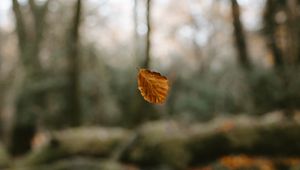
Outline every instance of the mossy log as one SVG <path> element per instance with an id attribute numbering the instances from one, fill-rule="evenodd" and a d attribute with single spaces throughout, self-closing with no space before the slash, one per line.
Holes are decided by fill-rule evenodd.
<path id="1" fill-rule="evenodd" d="M 190 134 L 190 139 L 187 145 L 189 149 L 193 159 L 191 160 L 193 163 L 202 162 L 206 162 L 211 161 L 221 156 L 231 154 L 237 154 L 241 153 L 251 155 L 262 155 L 275 157 L 288 156 L 300 156 L 300 125 L 297 123 L 289 123 L 279 122 L 275 123 L 257 122 L 253 122 L 250 124 L 244 124 L 241 122 L 233 125 L 232 129 L 220 129 L 212 133 L 201 133 L 197 132 L 197 126 L 194 127 L 196 130 Z"/>
<path id="2" fill-rule="evenodd" d="M 182 169 L 192 164 L 200 164 L 212 161 L 224 155 L 241 153 L 252 155 L 277 156 L 300 156 L 300 125 L 298 121 L 288 122 L 277 116 L 266 116 L 258 119 L 243 116 L 232 118 L 220 118 L 204 124 L 190 124 L 188 125 L 174 121 L 164 121 L 150 122 L 143 125 L 135 132 L 129 130 L 118 128 L 80 128 L 67 130 L 55 133 L 54 139 L 42 148 L 31 153 L 22 162 L 22 164 L 32 165 L 48 163 L 64 158 L 68 158 L 76 156 L 85 156 L 92 157 L 109 158 L 120 148 L 119 146 L 127 143 L 130 138 L 134 135 L 136 136 L 135 140 L 122 149 L 121 156 L 121 160 L 126 163 L 133 163 L 144 167 L 151 166 L 162 166 L 166 165 L 176 169 Z"/>
<path id="3" fill-rule="evenodd" d="M 50 164 L 35 165 L 19 166 L 12 168 L 14 170 L 137 170 L 137 168 L 133 166 L 129 165 L 122 164 L 114 161 L 102 160 L 97 159 L 93 158 L 81 157 L 72 157 L 74 158 L 62 159 L 54 162 Z"/>
<path id="4" fill-rule="evenodd" d="M 7 152 L 7 151 L 4 146 L 0 143 L 0 169 L 3 168 L 5 168 L 9 166 L 11 162 L 10 163 L 10 158 Z"/>
<path id="5" fill-rule="evenodd" d="M 131 136 L 131 131 L 119 128 L 112 128 L 90 127 L 85 127 L 83 128 L 77 128 L 65 130 L 58 132 L 54 132 L 53 134 L 45 144 L 45 145 L 35 150 L 30 153 L 23 159 L 18 162 L 17 163 L 23 166 L 39 165 L 56 161 L 63 158 L 67 158 L 79 156 L 98 157 L 102 158 L 109 157 L 113 150 L 123 143 Z"/>
<path id="6" fill-rule="evenodd" d="M 222 156 L 230 154 L 238 154 L 261 155 L 274 157 L 287 156 L 300 156 L 300 126 L 299 122 L 295 120 L 291 121 L 286 121 L 281 115 L 273 114 L 259 118 L 252 118 L 245 116 L 241 116 L 233 118 L 219 118 L 205 124 L 198 124 L 186 125 L 178 123 L 174 121 L 167 121 L 153 122 L 143 125 L 140 129 L 139 136 L 136 141 L 127 151 L 123 156 L 123 160 L 147 166 L 155 165 L 167 164 L 176 169 L 182 169 L 188 165 L 202 164 L 213 161 Z"/>

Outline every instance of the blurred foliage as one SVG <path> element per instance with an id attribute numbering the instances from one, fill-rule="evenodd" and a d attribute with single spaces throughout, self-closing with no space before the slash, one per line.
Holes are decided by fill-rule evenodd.
<path id="1" fill-rule="evenodd" d="M 136 69 L 144 59 L 145 36 L 135 32 L 133 40 L 127 39 L 120 42 L 116 38 L 126 36 L 120 33 L 112 42 L 102 43 L 102 40 L 109 38 L 104 34 L 99 43 L 88 38 L 96 33 L 89 29 L 92 16 L 96 15 L 88 2 L 83 15 L 79 50 L 80 66 L 79 70 L 80 78 L 80 105 L 83 113 L 80 118 L 83 125 L 94 125 L 98 124 L 110 126 L 114 125 L 129 126 L 133 127 L 146 120 L 158 119 L 166 116 L 191 121 L 199 120 L 204 121 L 223 114 L 238 114 L 243 113 L 257 115 L 276 110 L 288 110 L 292 112 L 300 107 L 299 83 L 300 85 L 299 70 L 296 64 L 288 65 L 288 61 L 280 70 L 258 64 L 260 60 L 252 63 L 253 69 L 246 72 L 241 66 L 234 62 L 232 50 L 228 45 L 231 35 L 227 37 L 229 30 L 226 26 L 232 25 L 219 12 L 219 2 L 209 4 L 217 11 L 211 11 L 213 16 L 206 16 L 221 19 L 224 26 L 224 35 L 219 35 L 219 27 L 212 22 L 215 28 L 210 28 L 210 37 L 217 40 L 214 42 L 208 41 L 206 45 L 192 44 L 185 44 L 176 39 L 177 44 L 186 56 L 182 56 L 181 52 L 174 52 L 166 54 L 172 62 L 167 68 L 160 63 L 160 59 L 154 48 L 151 62 L 156 71 L 160 71 L 171 79 L 171 91 L 167 102 L 164 106 L 153 107 L 143 101 L 137 89 L 136 77 L 138 73 Z M 44 27 L 39 53 L 34 56 L 40 60 L 42 72 L 27 78 L 28 69 L 21 67 L 20 72 L 24 71 L 25 75 L 18 88 L 14 87 L 17 91 L 16 98 L 17 108 L 23 109 L 18 116 L 20 123 L 35 122 L 44 128 L 57 129 L 67 127 L 66 121 L 70 118 L 65 116 L 66 108 L 69 102 L 64 93 L 68 87 L 68 49 L 68 36 L 69 29 L 68 25 L 72 24 L 72 14 L 73 6 L 63 1 L 49 2 L 49 10 L 44 23 L 52 28 Z M 266 29 L 263 26 L 260 30 L 244 32 L 250 35 L 250 40 L 261 43 L 262 34 L 267 34 L 259 31 Z M 96 26 L 103 26 L 104 33 L 109 29 L 110 20 L 104 16 L 97 14 L 101 22 L 93 21 Z M 19 6 L 24 13 L 24 21 L 28 26 L 32 23 L 26 3 Z M 278 39 L 282 40 L 287 39 L 285 23 L 279 23 L 272 29 L 283 30 Z M 286 1 L 280 1 L 271 15 L 279 14 L 286 6 Z M 258 47 L 253 48 L 250 43 L 250 53 L 261 56 Z M 187 12 L 181 17 L 198 17 Z M 193 20 L 188 25 L 196 25 L 201 21 Z M 192 27 L 193 31 L 202 31 L 197 27 Z M 176 28 L 170 27 L 170 29 L 180 30 L 180 24 Z M 282 56 L 289 54 L 282 49 Z M 11 82 L 8 77 L 2 82 Z M 100 4 L 99 8 L 103 7 L 107 4 Z M 224 39 L 220 45 L 218 39 Z M 143 3 L 138 5 L 139 11 Z M 220 55 L 225 57 L 224 59 L 218 58 Z M 10 39 L 7 34 L 4 39 Z M 146 104 L 140 108 L 141 103 Z M 29 35 L 33 30 L 28 30 Z M 39 107 L 36 101 L 40 101 Z M 19 76 L 18 71 L 15 77 Z M 218 48 L 221 44 L 223 48 Z M 219 62 L 219 66 L 214 66 Z M 18 63 L 14 67 L 18 68 Z M 157 30 L 158 33 L 163 30 Z"/>

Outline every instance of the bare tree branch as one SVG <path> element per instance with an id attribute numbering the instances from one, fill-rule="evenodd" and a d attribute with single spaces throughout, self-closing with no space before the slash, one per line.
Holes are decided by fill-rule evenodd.
<path id="1" fill-rule="evenodd" d="M 27 39 L 27 36 L 25 22 L 21 11 L 19 2 L 16 0 L 12 0 L 13 7 L 13 11 L 15 15 L 16 28 L 18 37 L 19 45 L 20 49 L 24 50 L 25 46 L 25 43 Z"/>
<path id="2" fill-rule="evenodd" d="M 37 5 L 35 0 L 29 0 L 29 4 L 33 15 L 34 24 L 35 34 L 36 32 L 35 39 L 36 43 L 34 44 L 39 45 L 42 39 L 42 36 L 44 32 L 45 23 L 46 19 L 45 18 L 47 14 L 48 10 L 48 6 L 50 1 L 48 0 L 42 5 L 40 6 Z M 37 46 L 36 48 L 38 48 Z"/>
<path id="3" fill-rule="evenodd" d="M 36 1 L 34 0 L 29 0 L 29 5 L 34 14 L 34 16 L 36 16 L 38 9 L 37 8 Z"/>

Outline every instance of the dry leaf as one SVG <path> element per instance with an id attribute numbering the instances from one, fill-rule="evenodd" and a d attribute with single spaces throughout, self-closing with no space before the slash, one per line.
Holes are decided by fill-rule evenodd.
<path id="1" fill-rule="evenodd" d="M 160 104 L 162 104 L 166 99 L 168 93 L 169 87 L 168 79 L 164 76 L 163 76 L 159 73 L 150 71 L 146 69 L 141 69 L 139 70 L 138 79 L 138 88 L 140 91 L 145 100 L 151 103 Z"/>

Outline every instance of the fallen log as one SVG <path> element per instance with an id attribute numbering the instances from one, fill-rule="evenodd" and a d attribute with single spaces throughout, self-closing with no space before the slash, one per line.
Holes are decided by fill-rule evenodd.
<path id="1" fill-rule="evenodd" d="M 77 156 L 98 157 L 108 159 L 114 155 L 119 148 L 123 149 L 119 154 L 122 162 L 136 164 L 143 167 L 152 166 L 161 166 L 166 165 L 176 169 L 183 169 L 189 165 L 201 164 L 215 160 L 223 155 L 244 153 L 242 154 L 272 156 L 300 156 L 300 125 L 298 121 L 287 122 L 280 117 L 265 116 L 258 119 L 245 116 L 231 118 L 220 118 L 208 123 L 199 123 L 188 125 L 174 121 L 164 121 L 150 122 L 143 125 L 134 132 L 125 129 L 117 128 L 81 128 L 66 130 L 55 133 L 54 138 L 38 151 L 34 151 L 21 162 L 32 165 L 49 163 L 63 158 L 67 158 Z M 136 136 L 133 141 L 131 141 L 134 134 Z M 128 146 L 124 145 L 130 141 Z"/>
<path id="2" fill-rule="evenodd" d="M 300 124 L 296 121 L 284 121 L 284 118 L 279 115 L 270 115 L 259 118 L 253 118 L 245 116 L 241 116 L 233 118 L 221 118 L 205 124 L 200 124 L 186 125 L 180 124 L 174 121 L 167 121 L 153 122 L 146 124 L 141 128 L 138 139 L 127 151 L 122 160 L 146 166 L 156 164 L 167 164 L 172 166 L 173 168 L 182 169 L 188 165 L 202 164 L 213 161 L 222 156 L 230 154 L 237 154 L 262 155 L 274 157 L 291 156 L 300 156 Z"/>
<path id="3" fill-rule="evenodd" d="M 0 169 L 8 167 L 10 165 L 11 161 L 6 149 L 5 148 L 0 142 Z"/>
<path id="4" fill-rule="evenodd" d="M 97 159 L 93 158 L 79 157 L 74 157 L 72 158 L 62 159 L 54 162 L 50 164 L 34 165 L 28 166 L 30 165 L 24 166 L 16 166 L 12 168 L 14 170 L 72 170 L 122 170 L 138 170 L 137 168 L 131 165 L 127 165 L 112 161 L 102 160 Z M 6 170 L 10 170 L 11 169 L 6 169 Z"/>
<path id="5" fill-rule="evenodd" d="M 196 163 L 200 161 L 204 162 L 208 162 L 213 160 L 221 156 L 231 154 L 239 154 L 241 153 L 251 155 L 265 155 L 274 157 L 291 156 L 300 156 L 300 127 L 298 123 L 288 123 L 280 122 L 273 124 L 263 124 L 259 123 L 250 125 L 237 125 L 233 129 L 226 131 L 217 131 L 213 133 L 206 133 L 208 134 L 193 132 L 191 135 L 187 145 L 189 150 L 192 155 L 192 162 Z"/>
<path id="6" fill-rule="evenodd" d="M 126 141 L 129 136 L 131 136 L 131 132 L 129 130 L 118 128 L 87 127 L 83 127 L 79 128 L 69 129 L 57 132 L 54 132 L 42 146 L 34 150 L 17 163 L 23 166 L 40 165 L 56 161 L 60 159 L 65 158 L 80 156 L 97 157 L 103 157 L 101 158 L 109 157 L 113 150 Z"/>

